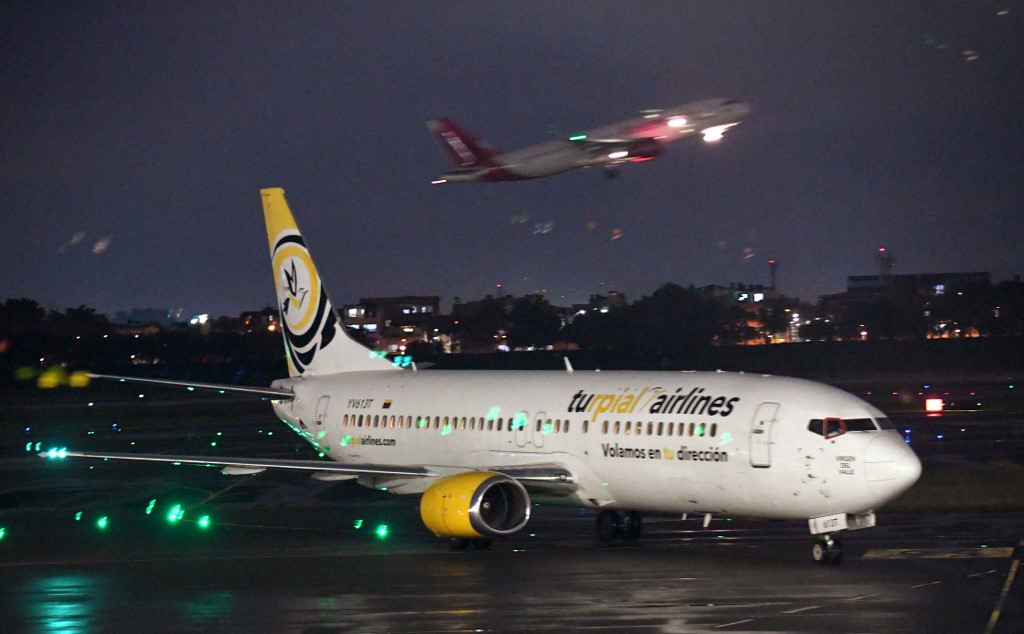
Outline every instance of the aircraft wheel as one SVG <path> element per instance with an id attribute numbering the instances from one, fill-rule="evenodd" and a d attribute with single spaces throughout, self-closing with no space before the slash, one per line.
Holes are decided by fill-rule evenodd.
<path id="1" fill-rule="evenodd" d="M 642 521 L 642 516 L 636 512 L 629 512 L 625 515 L 623 527 L 623 538 L 627 541 L 634 541 L 640 538 L 643 526 Z"/>
<path id="2" fill-rule="evenodd" d="M 840 541 L 829 536 L 825 536 L 825 538 L 816 541 L 812 547 L 812 556 L 815 562 L 821 564 L 838 564 L 842 558 L 842 546 Z"/>
<path id="3" fill-rule="evenodd" d="M 812 556 L 815 562 L 821 564 L 828 563 L 830 557 L 827 545 L 824 540 L 816 540 L 812 547 Z"/>
<path id="4" fill-rule="evenodd" d="M 598 512 L 597 519 L 597 537 L 599 541 L 606 542 L 612 542 L 622 537 L 623 531 L 622 518 L 616 511 L 605 510 Z"/>

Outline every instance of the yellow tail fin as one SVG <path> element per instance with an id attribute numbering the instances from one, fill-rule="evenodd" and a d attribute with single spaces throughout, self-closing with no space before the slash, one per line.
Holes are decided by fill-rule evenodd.
<path id="1" fill-rule="evenodd" d="M 392 363 L 362 346 L 347 335 L 328 297 L 318 273 L 285 199 L 283 188 L 268 188 L 261 191 L 276 290 L 290 376 L 331 374 L 342 372 L 396 369 Z"/>

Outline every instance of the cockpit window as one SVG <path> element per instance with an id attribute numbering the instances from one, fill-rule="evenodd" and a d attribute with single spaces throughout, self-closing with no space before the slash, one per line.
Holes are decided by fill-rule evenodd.
<path id="1" fill-rule="evenodd" d="M 823 423 L 824 431 L 824 437 L 828 439 L 837 437 L 846 433 L 846 429 L 844 421 L 839 418 L 826 418 Z"/>
<path id="2" fill-rule="evenodd" d="M 882 430 L 890 430 L 895 429 L 895 427 L 890 419 L 886 417 L 880 417 L 874 420 L 878 426 Z"/>
<path id="3" fill-rule="evenodd" d="M 809 423 L 808 430 L 816 434 L 824 436 L 826 438 L 833 438 L 846 433 L 847 429 L 844 420 L 837 418 L 828 418 L 824 419 L 812 419 Z"/>
<path id="4" fill-rule="evenodd" d="M 828 418 L 824 419 L 812 419 L 808 425 L 808 430 L 816 434 L 824 436 L 826 438 L 832 438 L 850 432 L 868 432 L 875 431 L 879 428 L 873 420 L 869 418 L 843 419 L 836 418 Z M 892 428 L 891 422 L 883 418 L 890 427 L 882 427 L 883 429 Z"/>
<path id="5" fill-rule="evenodd" d="M 856 419 L 848 419 L 844 420 L 847 432 L 864 431 L 876 431 L 877 429 L 873 420 L 869 418 L 858 418 Z"/>

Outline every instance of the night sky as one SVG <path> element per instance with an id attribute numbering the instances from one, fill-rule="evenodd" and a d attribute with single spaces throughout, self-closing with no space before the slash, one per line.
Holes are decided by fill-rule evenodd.
<path id="1" fill-rule="evenodd" d="M 471 301 L 489 293 L 545 293 L 552 303 L 565 306 L 614 289 L 636 300 L 664 284 L 770 283 L 767 259 L 778 259 L 778 289 L 808 301 L 845 289 L 846 276 L 878 273 L 877 249 L 885 245 L 895 256 L 895 273 L 989 271 L 997 281 L 1024 273 L 1024 1 L 740 2 L 7 2 L 0 16 L 0 185 L 4 226 L 0 298 L 29 297 L 55 310 L 84 304 L 108 314 L 135 307 L 183 307 L 187 313 L 233 315 L 273 303 L 273 284 L 258 189 L 283 187 L 335 303 L 352 303 L 364 296 L 439 295 L 446 310 L 455 296 Z M 613 181 L 595 167 L 529 182 L 431 185 L 430 180 L 450 167 L 423 122 L 447 115 L 499 148 L 511 149 L 634 116 L 639 110 L 729 96 L 751 104 L 755 113 L 713 147 L 695 139 L 674 143 L 657 161 L 624 167 Z"/>

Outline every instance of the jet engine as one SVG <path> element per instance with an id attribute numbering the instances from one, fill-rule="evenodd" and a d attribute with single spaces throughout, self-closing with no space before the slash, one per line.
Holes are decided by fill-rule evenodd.
<path id="1" fill-rule="evenodd" d="M 444 478 L 435 483 L 423 493 L 420 504 L 420 515 L 426 527 L 439 537 L 478 539 L 511 534 L 524 527 L 530 516 L 530 499 L 523 485 L 513 478 L 495 472 L 471 471 Z"/>

